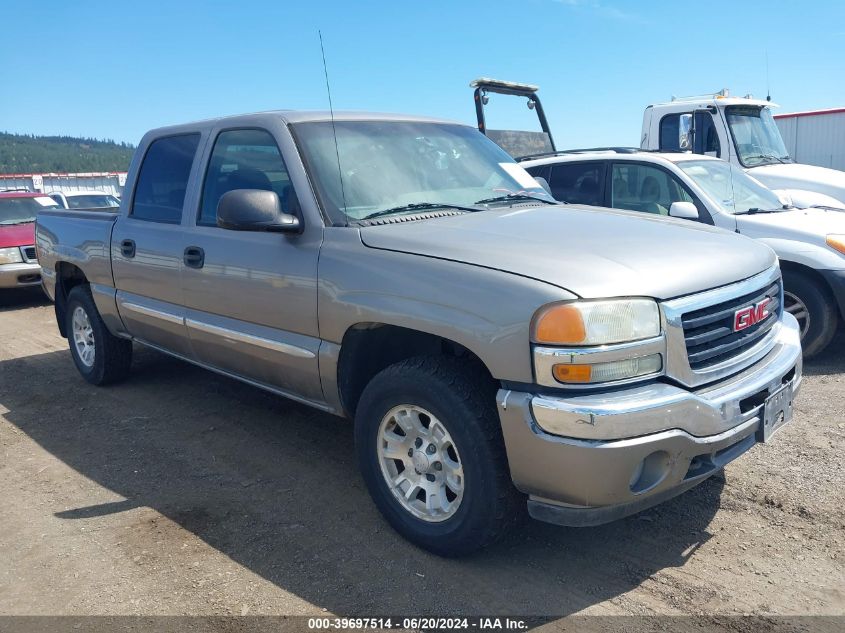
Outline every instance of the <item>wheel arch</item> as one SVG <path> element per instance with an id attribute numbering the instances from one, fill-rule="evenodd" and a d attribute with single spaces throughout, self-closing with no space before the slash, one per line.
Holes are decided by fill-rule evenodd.
<path id="1" fill-rule="evenodd" d="M 66 314 L 67 300 L 70 293 L 73 288 L 80 285 L 89 283 L 85 273 L 77 266 L 71 263 L 59 261 L 56 265 L 56 279 L 54 308 L 59 330 L 62 337 L 67 338 L 66 323 Z"/>
<path id="2" fill-rule="evenodd" d="M 780 260 L 780 266 L 782 271 L 803 274 L 815 282 L 819 286 L 834 300 L 835 295 L 834 290 L 827 279 L 817 270 L 809 266 L 791 261 L 787 260 Z M 838 308 L 840 319 L 845 319 L 845 312 Z"/>
<path id="3" fill-rule="evenodd" d="M 441 356 L 465 358 L 477 366 L 484 379 L 492 384 L 496 382 L 490 370 L 477 354 L 458 342 L 442 336 L 423 331 L 380 322 L 360 322 L 349 327 L 345 332 L 341 343 L 337 366 L 337 386 L 343 411 L 350 417 L 354 417 L 361 394 L 374 376 L 390 365 L 415 356 Z"/>

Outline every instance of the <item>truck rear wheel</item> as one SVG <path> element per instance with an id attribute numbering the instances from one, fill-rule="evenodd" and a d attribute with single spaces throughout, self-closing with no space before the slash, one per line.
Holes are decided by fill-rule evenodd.
<path id="1" fill-rule="evenodd" d="M 78 370 L 85 380 L 92 384 L 103 385 L 123 380 L 129 373 L 132 357 L 132 345 L 131 341 L 113 336 L 106 327 L 97 309 L 88 285 L 80 285 L 73 288 L 69 294 L 66 305 L 66 330 L 72 357 Z"/>
<path id="2" fill-rule="evenodd" d="M 473 365 L 454 358 L 419 357 L 402 361 L 387 368 L 374 377 L 362 394 L 355 417 L 355 440 L 360 469 L 375 504 L 394 529 L 420 547 L 444 556 L 464 555 L 489 545 L 499 539 L 521 514 L 523 504 L 511 482 L 495 402 L 495 389 L 481 380 L 480 373 Z"/>
<path id="3" fill-rule="evenodd" d="M 804 358 L 810 358 L 822 351 L 830 343 L 836 332 L 838 325 L 838 315 L 833 298 L 827 288 L 806 274 L 795 271 L 787 270 L 783 272 L 784 284 L 784 309 L 794 315 L 799 322 Z"/>

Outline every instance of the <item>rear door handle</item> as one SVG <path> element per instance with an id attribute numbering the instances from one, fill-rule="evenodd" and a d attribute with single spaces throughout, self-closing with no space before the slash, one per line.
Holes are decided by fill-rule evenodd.
<path id="1" fill-rule="evenodd" d="M 184 251 L 183 261 L 186 266 L 189 267 L 198 269 L 203 267 L 204 263 L 204 251 L 202 248 L 194 246 L 189 246 Z"/>
<path id="2" fill-rule="evenodd" d="M 123 256 L 127 258 L 131 258 L 135 257 L 136 251 L 136 245 L 134 241 L 130 239 L 126 239 L 121 242 L 121 252 Z"/>

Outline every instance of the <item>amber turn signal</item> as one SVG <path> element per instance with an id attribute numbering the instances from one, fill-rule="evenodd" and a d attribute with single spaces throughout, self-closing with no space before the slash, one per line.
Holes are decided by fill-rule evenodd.
<path id="1" fill-rule="evenodd" d="M 576 306 L 569 304 L 559 304 L 550 307 L 541 313 L 537 319 L 534 332 L 536 342 L 559 344 L 580 344 L 586 339 L 586 331 L 581 312 Z"/>
<path id="2" fill-rule="evenodd" d="M 828 235 L 826 239 L 827 245 L 841 253 L 845 255 L 845 235 Z"/>
<path id="3" fill-rule="evenodd" d="M 553 374 L 556 380 L 563 383 L 590 383 L 592 375 L 592 369 L 590 365 L 557 364 L 553 368 Z"/>

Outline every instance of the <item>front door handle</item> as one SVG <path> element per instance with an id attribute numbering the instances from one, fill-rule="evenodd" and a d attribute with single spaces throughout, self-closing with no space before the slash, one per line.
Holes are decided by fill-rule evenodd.
<path id="1" fill-rule="evenodd" d="M 131 258 L 135 257 L 136 251 L 136 245 L 134 240 L 128 239 L 124 239 L 121 243 L 121 252 L 123 256 L 127 258 Z"/>
<path id="2" fill-rule="evenodd" d="M 198 269 L 203 267 L 204 263 L 204 251 L 202 248 L 194 246 L 189 246 L 184 251 L 183 261 L 186 266 L 189 267 Z"/>

